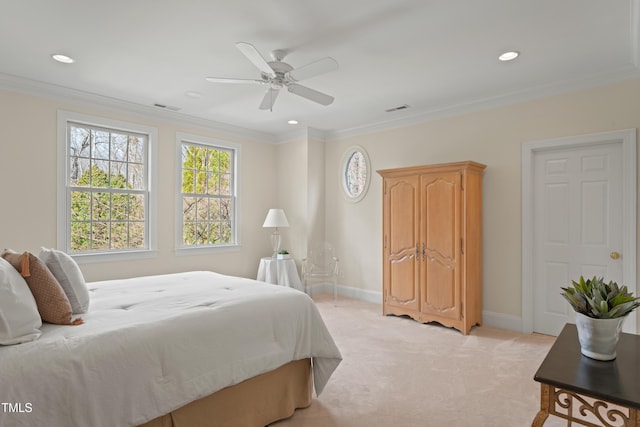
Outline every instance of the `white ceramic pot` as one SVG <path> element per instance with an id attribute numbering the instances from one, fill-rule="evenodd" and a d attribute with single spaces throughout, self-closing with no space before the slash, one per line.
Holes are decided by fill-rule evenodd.
<path id="1" fill-rule="evenodd" d="M 576 313 L 576 323 L 579 341 L 581 346 L 581 353 L 586 356 L 593 359 L 605 361 L 616 359 L 616 348 L 623 322 L 626 317 L 615 318 L 611 319 L 597 319 L 586 316 L 580 313 Z"/>

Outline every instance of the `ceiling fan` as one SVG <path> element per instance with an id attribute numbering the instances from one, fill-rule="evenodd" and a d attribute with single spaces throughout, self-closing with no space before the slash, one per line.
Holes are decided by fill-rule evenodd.
<path id="1" fill-rule="evenodd" d="M 290 65 L 282 61 L 288 52 L 284 50 L 275 50 L 271 53 L 272 61 L 267 62 L 251 43 L 239 42 L 235 46 L 261 71 L 261 79 L 242 79 L 211 77 L 207 77 L 206 81 L 217 83 L 240 83 L 259 84 L 269 86 L 259 107 L 262 110 L 272 110 L 279 91 L 286 87 L 288 91 L 302 97 L 325 106 L 329 105 L 334 101 L 334 97 L 299 84 L 299 81 L 338 69 L 338 64 L 332 57 L 326 57 L 295 69 Z"/>

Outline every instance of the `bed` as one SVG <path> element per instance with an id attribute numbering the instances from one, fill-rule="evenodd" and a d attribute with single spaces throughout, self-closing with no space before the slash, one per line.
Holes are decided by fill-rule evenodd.
<path id="1" fill-rule="evenodd" d="M 43 323 L 39 339 L 17 345 L 0 346 L 0 402 L 12 402 L 11 411 L 0 411 L 0 426 L 132 426 L 159 427 L 264 425 L 291 415 L 297 409 L 311 404 L 312 386 L 318 396 L 341 360 L 341 355 L 312 300 L 300 291 L 252 280 L 203 271 L 190 272 L 88 283 L 91 304 L 80 326 L 65 326 Z"/>

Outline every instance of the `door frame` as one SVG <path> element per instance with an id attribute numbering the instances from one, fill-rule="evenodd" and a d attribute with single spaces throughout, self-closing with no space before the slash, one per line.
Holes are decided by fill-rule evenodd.
<path id="1" fill-rule="evenodd" d="M 623 279 L 634 296 L 638 296 L 636 282 L 636 200 L 637 196 L 636 153 L 636 128 L 622 130 L 597 133 L 553 139 L 524 142 L 521 147 L 522 205 L 522 333 L 532 333 L 534 313 L 533 306 L 534 296 L 533 275 L 533 167 L 534 155 L 539 152 L 561 149 L 567 149 L 606 144 L 622 144 L 623 166 L 622 177 L 623 187 L 622 191 L 623 203 L 623 235 L 622 252 L 625 259 L 623 267 Z M 632 312 L 630 316 L 631 321 L 625 322 L 624 329 L 631 333 L 636 333 L 637 326 L 636 313 Z"/>

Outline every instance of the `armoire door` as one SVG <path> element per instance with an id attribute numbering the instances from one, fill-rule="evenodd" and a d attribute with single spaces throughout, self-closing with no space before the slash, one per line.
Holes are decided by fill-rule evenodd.
<path id="1" fill-rule="evenodd" d="M 399 307 L 417 311 L 419 307 L 419 267 L 416 256 L 419 236 L 419 180 L 418 176 L 387 178 L 384 193 L 384 213 L 385 223 L 383 227 L 385 231 L 384 240 L 384 271 L 386 288 L 384 290 L 385 305 Z"/>
<path id="2" fill-rule="evenodd" d="M 426 174 L 421 176 L 421 203 L 422 207 L 421 240 L 425 244 L 423 254 L 424 260 L 421 275 L 422 284 L 420 309 L 422 313 L 431 314 L 452 319 L 461 319 L 460 253 L 462 244 L 461 239 L 461 182 L 462 174 L 458 172 L 442 173 Z"/>

